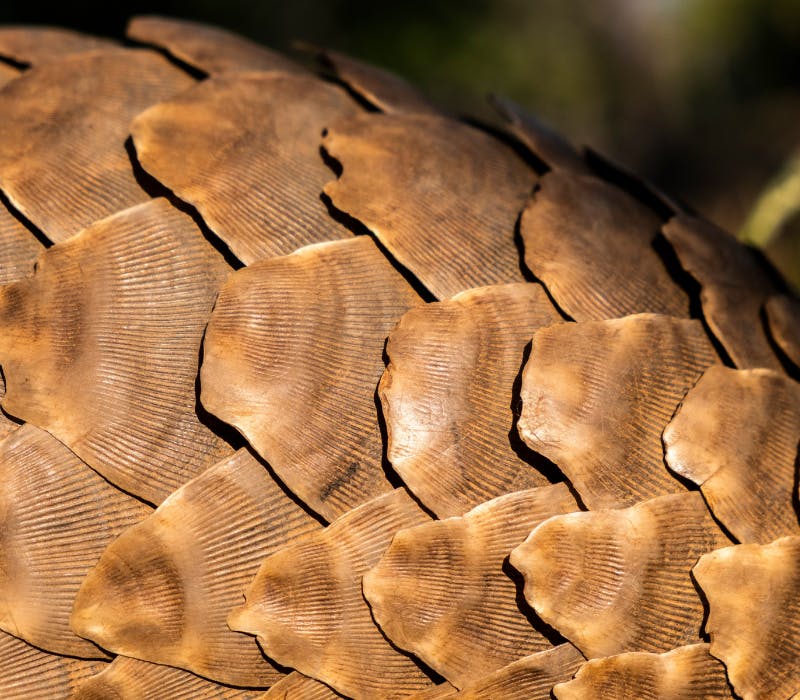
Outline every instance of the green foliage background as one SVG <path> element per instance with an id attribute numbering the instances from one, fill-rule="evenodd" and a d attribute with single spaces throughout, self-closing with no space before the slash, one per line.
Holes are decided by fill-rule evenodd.
<path id="1" fill-rule="evenodd" d="M 60 24 L 100 34 L 121 35 L 128 15 L 146 13 L 182 16 L 225 26 L 276 48 L 288 49 L 295 38 L 342 50 L 390 68 L 422 86 L 437 101 L 456 111 L 492 119 L 484 98 L 488 92 L 501 93 L 528 107 L 579 144 L 588 144 L 640 172 L 720 224 L 764 246 L 778 266 L 800 283 L 800 16 L 800 2 L 793 0 L 412 0 L 384 3 L 362 0 L 293 0 L 289 2 L 222 0 L 102 3 L 97 0 L 67 4 L 2 0 L 0 21 Z"/>

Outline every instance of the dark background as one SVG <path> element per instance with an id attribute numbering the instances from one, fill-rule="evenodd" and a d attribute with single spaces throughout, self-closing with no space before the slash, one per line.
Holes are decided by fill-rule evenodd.
<path id="1" fill-rule="evenodd" d="M 295 38 L 342 50 L 392 69 L 421 86 L 434 100 L 456 111 L 491 119 L 484 97 L 493 90 L 528 107 L 575 142 L 589 144 L 683 198 L 702 213 L 728 229 L 765 245 L 777 264 L 800 281 L 800 0 L 488 0 L 373 2 L 362 0 L 289 0 L 285 2 L 247 2 L 243 0 L 167 1 L 130 3 L 92 2 L 61 4 L 0 0 L 0 21 L 7 23 L 50 23 L 120 37 L 128 15 L 148 13 L 187 17 L 224 26 L 279 49 L 288 49 Z"/>

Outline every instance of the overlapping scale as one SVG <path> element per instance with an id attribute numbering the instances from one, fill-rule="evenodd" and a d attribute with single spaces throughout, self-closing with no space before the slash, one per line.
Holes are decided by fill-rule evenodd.
<path id="1" fill-rule="evenodd" d="M 101 671 L 108 664 L 102 661 L 71 658 L 48 653 L 36 648 L 13 636 L 0 631 L 0 696 L 5 700 L 52 700 L 56 698 L 74 697 L 72 694 L 83 680 Z"/>
<path id="2" fill-rule="evenodd" d="M 525 577 L 525 597 L 539 615 L 582 651 L 587 658 L 597 658 L 628 651 L 662 652 L 681 645 L 699 642 L 703 617 L 703 605 L 689 572 L 699 556 L 730 543 L 710 515 L 700 494 L 695 491 L 658 497 L 627 509 L 584 512 L 555 516 L 538 526 L 523 544 L 512 551 L 510 561 Z"/>
<path id="3" fill-rule="evenodd" d="M 772 295 L 765 303 L 765 311 L 771 336 L 782 352 L 796 367 L 800 368 L 800 302 L 797 298 L 786 295 Z"/>
<path id="4" fill-rule="evenodd" d="M 118 48 L 119 44 L 109 39 L 92 36 L 67 29 L 42 25 L 12 26 L 0 27 L 0 56 L 20 64 L 35 65 L 63 58 L 69 55 L 94 50 L 106 50 Z"/>
<path id="5" fill-rule="evenodd" d="M 492 94 L 490 101 L 499 114 L 508 122 L 508 128 L 533 154 L 553 170 L 579 174 L 591 174 L 591 170 L 578 150 L 561 135 L 510 99 Z"/>
<path id="6" fill-rule="evenodd" d="M 256 573 L 263 559 L 306 533 L 320 528 L 319 523 L 291 500 L 257 460 L 244 449 L 207 470 L 169 496 L 149 518 L 127 530 L 107 548 L 97 565 L 88 573 L 75 602 L 71 625 L 80 634 L 117 653 L 158 663 L 181 667 L 213 680 L 237 686 L 268 687 L 283 675 L 265 661 L 252 637 L 231 631 L 225 622 L 229 611 L 240 603 L 245 589 Z"/>
<path id="7" fill-rule="evenodd" d="M 264 700 L 265 691 L 230 687 L 218 684 L 181 669 L 151 663 L 119 655 L 98 674 L 81 682 L 70 697 L 71 700 Z"/>
<path id="8" fill-rule="evenodd" d="M 0 88 L 12 80 L 20 76 L 22 71 L 8 64 L 6 64 L 0 61 Z"/>
<path id="9" fill-rule="evenodd" d="M 800 534 L 800 525 L 794 503 L 798 449 L 800 442 L 800 385 L 780 373 L 765 369 L 737 370 L 716 366 L 709 369 L 689 392 L 663 436 L 667 464 L 674 472 L 699 485 L 714 516 L 741 542 L 765 544 L 781 536 Z"/>
<path id="10" fill-rule="evenodd" d="M 416 655 L 459 689 L 523 656 L 550 648 L 552 644 L 542 630 L 544 626 L 518 597 L 517 585 L 506 561 L 509 554 L 533 528 L 551 516 L 576 510 L 578 506 L 563 483 L 502 496 L 476 507 L 464 516 L 431 522 L 397 532 L 377 566 L 364 576 L 363 589 L 375 620 L 392 642 Z"/>
<path id="11" fill-rule="evenodd" d="M 523 371 L 521 392 L 522 408 L 518 426 L 521 437 L 532 448 L 553 461 L 563 471 L 589 509 L 625 506 L 663 494 L 684 491 L 682 484 L 669 473 L 664 463 L 661 435 L 687 391 L 717 358 L 699 321 L 676 319 L 658 315 L 642 314 L 611 320 L 556 325 L 536 331 L 528 361 Z"/>
<path id="12" fill-rule="evenodd" d="M 65 240 L 96 221 L 128 207 L 147 201 L 149 197 L 137 182 L 125 145 L 131 119 L 150 105 L 168 98 L 195 82 L 160 55 L 150 51 L 117 49 L 78 54 L 34 67 L 0 91 L 0 112 L 3 116 L 3 128 L 0 132 L 0 186 L 13 205 L 54 242 Z"/>
<path id="13" fill-rule="evenodd" d="M 196 413 L 195 383 L 202 333 L 219 287 L 230 269 L 204 238 L 190 218 L 172 208 L 165 200 L 153 200 L 99 222 L 68 241 L 42 253 L 34 276 L 0 289 L 0 359 L 6 382 L 4 411 L 48 430 L 113 484 L 156 504 L 184 482 L 233 450 L 201 422 Z"/>
<path id="14" fill-rule="evenodd" d="M 162 48 L 179 60 L 205 73 L 213 75 L 225 72 L 242 71 L 260 71 L 279 70 L 285 72 L 306 73 L 302 67 L 284 55 L 225 29 L 190 20 L 148 15 L 134 16 L 128 23 L 126 34 L 130 39 Z"/>
<path id="15" fill-rule="evenodd" d="M 725 231 L 704 220 L 686 215 L 677 215 L 661 229 L 674 249 L 683 267 L 701 286 L 700 298 L 704 315 L 709 327 L 737 367 L 742 368 L 764 367 L 781 370 L 780 363 L 769 344 L 760 315 L 764 301 L 777 291 L 775 285 L 757 260 L 754 253 Z"/>
<path id="16" fill-rule="evenodd" d="M 517 219 L 537 176 L 515 152 L 488 134 L 451 119 L 430 115 L 393 115 L 367 114 L 333 126 L 323 141 L 324 149 L 344 167 L 341 177 L 324 188 L 336 207 L 357 219 L 371 230 L 401 264 L 410 270 L 435 297 L 446 298 L 470 288 L 500 283 L 523 281 L 519 252 L 513 236 Z"/>
<path id="17" fill-rule="evenodd" d="M 641 652 L 631 652 L 590 661 L 583 665 L 573 680 L 558 685 L 552 690 L 557 700 L 594 700 L 599 697 L 608 700 L 627 700 L 631 698 L 646 700 L 733 700 L 723 664 L 709 654 L 709 644 L 693 644 L 660 654 Z"/>
<path id="18" fill-rule="evenodd" d="M 332 176 L 320 153 L 321 131 L 333 122 L 362 112 L 345 90 L 309 75 L 290 75 L 274 73 L 234 73 L 206 80 L 179 96 L 150 108 L 133 120 L 131 131 L 139 161 L 145 169 L 182 199 L 195 206 L 207 224 L 245 264 L 276 255 L 287 254 L 306 244 L 350 237 L 350 232 L 331 217 L 319 194 Z"/>
<path id="19" fill-rule="evenodd" d="M 711 638 L 710 652 L 725 664 L 728 676 L 736 693 L 745 700 L 778 700 L 800 693 L 800 536 L 789 536 L 766 545 L 746 544 L 724 548 L 702 556 L 693 570 L 693 575 L 708 601 L 709 612 L 705 627 Z"/>
<path id="20" fill-rule="evenodd" d="M 2 518 L 0 535 L 0 628 L 50 652 L 85 658 L 105 658 L 106 654 L 91 643 L 76 636 L 69 626 L 69 618 L 75 597 L 84 577 L 97 561 L 107 544 L 126 528 L 147 516 L 152 509 L 113 487 L 52 436 L 31 425 L 24 425 L 0 442 L 0 511 Z"/>
<path id="21" fill-rule="evenodd" d="M 32 232 L 15 217 L 0 196 L 0 285 L 8 284 L 24 278 L 32 274 L 37 255 L 45 248 Z"/>
<path id="22" fill-rule="evenodd" d="M 336 700 L 344 697 L 325 684 L 294 671 L 271 687 L 263 696 L 263 700 Z"/>
<path id="23" fill-rule="evenodd" d="M 422 302 L 401 275 L 395 271 L 368 236 L 310 246 L 288 256 L 265 260 L 234 273 L 222 291 L 207 328 L 201 374 L 202 403 L 210 412 L 239 429 L 284 482 L 314 510 L 329 521 L 377 495 L 392 489 L 382 467 L 382 447 L 375 393 L 383 368 L 382 352 L 386 336 L 403 313 Z"/>
<path id="24" fill-rule="evenodd" d="M 527 266 L 546 287 L 560 308 L 577 321 L 598 320 L 646 312 L 685 317 L 689 315 L 689 300 L 686 294 L 672 279 L 664 263 L 653 246 L 661 221 L 654 212 L 621 190 L 595 177 L 576 174 L 566 171 L 557 171 L 544 175 L 521 217 L 520 226 Z"/>
<path id="25" fill-rule="evenodd" d="M 373 620 L 361 589 L 361 577 L 377 563 L 396 531 L 426 522 L 428 518 L 402 490 L 395 490 L 350 511 L 320 532 L 309 534 L 265 559 L 246 595 L 246 604 L 229 615 L 229 627 L 256 635 L 265 653 L 280 664 L 291 667 L 332 687 L 344 695 L 355 698 L 399 698 L 430 686 L 431 682 L 413 660 L 390 645 Z"/>
<path id="26" fill-rule="evenodd" d="M 441 517 L 459 515 L 480 503 L 501 494 L 547 484 L 547 479 L 519 455 L 513 409 L 513 390 L 530 338 L 538 328 L 563 320 L 539 285 L 522 283 L 481 288 L 461 293 L 450 299 L 407 312 L 390 335 L 385 348 L 389 361 L 378 388 L 387 430 L 387 457 L 413 493 L 432 511 Z"/>
<path id="27" fill-rule="evenodd" d="M 439 114 L 440 110 L 415 87 L 398 75 L 382 68 L 360 61 L 340 52 L 324 49 L 319 49 L 314 51 L 323 66 L 333 71 L 334 75 L 356 94 L 384 113 L 402 113 Z"/>

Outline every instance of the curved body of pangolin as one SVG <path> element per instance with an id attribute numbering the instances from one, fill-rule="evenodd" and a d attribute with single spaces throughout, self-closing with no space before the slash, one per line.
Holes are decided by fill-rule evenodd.
<path id="1" fill-rule="evenodd" d="M 642 181 L 575 148 L 510 102 L 495 100 L 505 127 L 485 128 L 451 117 L 399 78 L 336 53 L 321 52 L 322 73 L 224 31 L 183 21 L 142 16 L 129 23 L 129 45 L 49 28 L 0 28 L 0 364 L 3 372 L 0 453 L 0 693 L 3 698 L 607 698 L 788 698 L 800 692 L 800 537 L 797 469 L 800 434 L 799 301 L 757 254 Z"/>

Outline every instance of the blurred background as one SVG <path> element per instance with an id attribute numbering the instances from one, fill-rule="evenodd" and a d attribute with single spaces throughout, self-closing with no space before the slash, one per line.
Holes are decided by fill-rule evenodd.
<path id="1" fill-rule="evenodd" d="M 245 0 L 143 0 L 137 3 L 87 2 L 55 4 L 1 0 L 0 18 L 3 22 L 60 24 L 99 34 L 121 36 L 128 15 L 150 13 L 186 17 L 221 25 L 279 49 L 289 49 L 293 40 L 301 39 L 340 50 L 391 69 L 422 87 L 436 102 L 454 111 L 493 120 L 484 97 L 491 91 L 510 97 L 550 123 L 578 145 L 587 144 L 675 194 L 716 223 L 762 247 L 784 272 L 800 285 L 800 0 L 409 0 L 385 4 L 370 0 L 303 0 L 256 2 Z"/>

